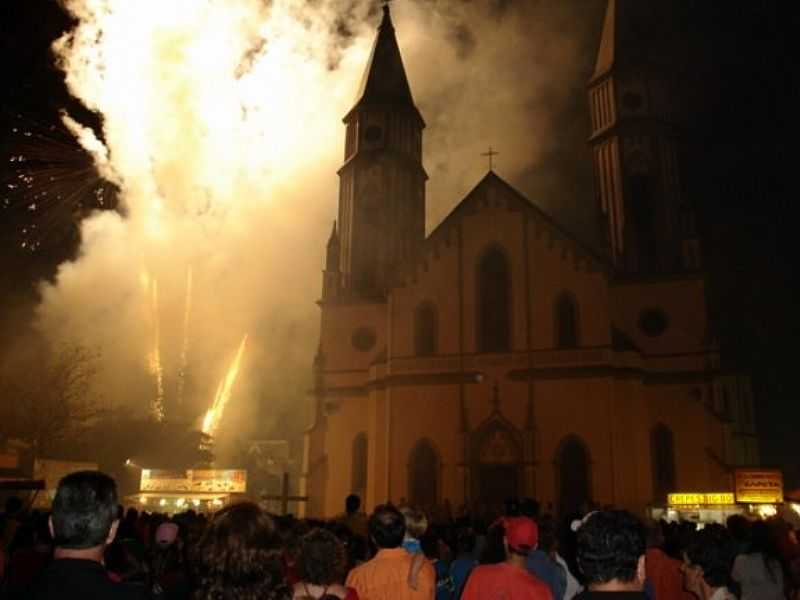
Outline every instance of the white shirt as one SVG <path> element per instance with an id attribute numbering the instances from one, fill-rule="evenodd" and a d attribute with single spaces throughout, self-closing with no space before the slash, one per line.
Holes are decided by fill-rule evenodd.
<path id="1" fill-rule="evenodd" d="M 741 600 L 784 600 L 784 585 L 781 565 L 774 559 L 770 561 L 770 570 L 766 568 L 763 555 L 759 553 L 751 553 L 749 554 L 741 554 L 736 557 L 732 571 L 732 578 L 741 585 L 742 593 Z"/>
<path id="2" fill-rule="evenodd" d="M 562 600 L 571 600 L 584 589 L 583 588 L 569 570 L 568 566 L 564 559 L 557 553 L 555 555 L 555 559 L 558 564 L 562 566 L 566 574 L 567 586 Z"/>

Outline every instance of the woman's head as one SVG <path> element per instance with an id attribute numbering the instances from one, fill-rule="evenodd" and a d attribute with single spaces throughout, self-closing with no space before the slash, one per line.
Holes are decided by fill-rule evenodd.
<path id="1" fill-rule="evenodd" d="M 251 503 L 242 503 L 230 506 L 218 512 L 210 523 L 198 544 L 194 560 L 197 580 L 196 600 L 239 599 L 243 600 L 282 599 L 291 597 L 285 583 L 280 548 L 273 521 L 258 505 Z"/>
<path id="2" fill-rule="evenodd" d="M 333 533 L 321 528 L 314 528 L 300 539 L 298 565 L 298 574 L 302 581 L 316 585 L 326 586 L 343 581 L 347 564 L 347 557 L 344 545 Z"/>

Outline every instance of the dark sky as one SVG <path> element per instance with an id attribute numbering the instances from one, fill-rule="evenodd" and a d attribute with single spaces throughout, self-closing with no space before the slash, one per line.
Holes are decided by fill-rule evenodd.
<path id="1" fill-rule="evenodd" d="M 693 148 L 686 171 L 702 227 L 703 245 L 709 267 L 715 332 L 723 347 L 726 366 L 751 371 L 757 396 L 757 415 L 764 463 L 784 466 L 790 486 L 800 486 L 797 434 L 800 416 L 794 359 L 800 326 L 797 280 L 793 261 L 796 226 L 795 149 L 799 99 L 794 52 L 792 8 L 786 3 L 758 2 L 700 2 L 689 0 L 640 0 L 642 5 L 677 7 L 670 38 L 689 55 L 677 59 L 687 74 L 696 108 L 685 130 Z M 557 105 L 547 116 L 547 142 L 529 166 L 517 174 L 516 184 L 534 199 L 540 196 L 552 199 L 546 207 L 585 233 L 591 228 L 593 215 L 583 201 L 591 191 L 585 139 L 587 127 L 585 81 L 592 68 L 604 3 L 600 0 L 530 2 L 531 11 L 512 0 L 490 2 L 493 18 L 523 18 L 533 49 L 535 35 L 557 41 L 574 35 L 577 48 L 569 54 L 575 61 L 560 79 L 545 70 L 552 85 L 543 87 Z M 25 141 L 14 128 L 52 130 L 59 109 L 66 106 L 85 122 L 98 121 L 67 95 L 60 73 L 54 67 L 48 45 L 70 24 L 54 0 L 0 2 L 0 51 L 4 89 L 0 107 L 0 174 L 5 184 L 15 172 L 7 161 Z M 15 325 L 31 304 L 31 285 L 76 249 L 70 214 L 59 215 L 43 252 L 20 252 L 18 233 L 28 217 L 16 207 L 4 205 L 0 235 L 4 332 Z M 426 82 L 414 89 L 435 137 L 453 113 L 442 109 L 445 101 L 459 90 L 437 90 L 443 97 L 425 96 Z M 453 43 L 464 46 L 464 65 L 469 65 L 471 44 L 481 44 L 481 28 L 470 30 L 454 20 Z M 457 17 L 469 2 L 421 0 L 434 14 Z M 76 168 L 87 168 L 90 159 L 64 136 L 64 153 Z M 554 74 L 560 55 L 543 53 L 532 58 Z M 531 96 L 531 124 L 541 119 L 542 105 L 549 97 Z M 441 217 L 452 198 L 442 201 L 436 216 Z M 99 201 L 94 197 L 86 199 L 87 208 Z M 439 163 L 427 165 L 434 175 Z"/>

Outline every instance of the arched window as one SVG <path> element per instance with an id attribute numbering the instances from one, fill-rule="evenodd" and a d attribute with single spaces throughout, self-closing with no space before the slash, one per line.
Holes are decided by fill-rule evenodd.
<path id="1" fill-rule="evenodd" d="M 556 346 L 560 348 L 573 348 L 578 346 L 578 313 L 577 304 L 574 298 L 571 294 L 565 292 L 560 295 L 557 300 L 555 309 L 556 329 Z"/>
<path id="2" fill-rule="evenodd" d="M 419 441 L 411 451 L 409 463 L 409 497 L 411 504 L 418 508 L 429 509 L 437 505 L 437 499 L 439 464 L 437 452 L 428 440 L 423 439 Z"/>
<path id="3" fill-rule="evenodd" d="M 570 435 L 561 442 L 556 457 L 556 470 L 558 479 L 559 505 L 559 513 L 562 517 L 568 516 L 581 510 L 591 499 L 590 476 L 590 461 L 588 449 L 582 439 L 574 435 Z"/>
<path id="4" fill-rule="evenodd" d="M 352 446 L 352 476 L 351 487 L 352 493 L 359 495 L 363 499 L 366 492 L 367 482 L 368 441 L 366 433 L 362 432 L 355 436 Z"/>
<path id="5" fill-rule="evenodd" d="M 651 430 L 651 447 L 654 497 L 655 501 L 665 500 L 668 493 L 676 490 L 676 481 L 674 439 L 672 431 L 665 424 L 658 424 Z"/>
<path id="6" fill-rule="evenodd" d="M 414 342 L 415 354 L 418 356 L 430 356 L 436 354 L 437 350 L 437 336 L 438 332 L 437 321 L 437 315 L 435 307 L 429 303 L 424 303 L 416 308 L 414 318 Z"/>
<path id="7" fill-rule="evenodd" d="M 511 279 L 510 268 L 505 255 L 499 247 L 491 247 L 480 259 L 478 269 L 478 352 L 508 352 L 511 348 L 511 325 L 510 320 L 511 298 Z"/>

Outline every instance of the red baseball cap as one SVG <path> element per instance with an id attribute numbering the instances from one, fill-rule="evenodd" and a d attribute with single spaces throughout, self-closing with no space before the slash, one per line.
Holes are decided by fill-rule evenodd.
<path id="1" fill-rule="evenodd" d="M 505 532 L 505 538 L 510 548 L 520 549 L 524 547 L 531 549 L 537 545 L 538 541 L 538 527 L 535 521 L 527 517 L 508 517 L 503 520 Z"/>

